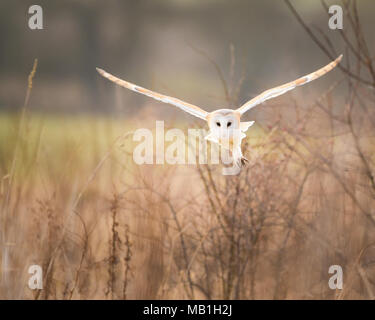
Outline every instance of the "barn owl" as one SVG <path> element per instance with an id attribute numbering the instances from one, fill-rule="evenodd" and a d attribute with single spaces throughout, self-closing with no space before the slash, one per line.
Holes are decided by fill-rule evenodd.
<path id="1" fill-rule="evenodd" d="M 240 121 L 242 115 L 257 105 L 283 94 L 301 85 L 303 85 L 320 77 L 335 68 L 342 58 L 341 54 L 337 59 L 316 71 L 280 86 L 267 90 L 247 102 L 237 109 L 219 109 L 212 112 L 207 112 L 199 107 L 172 97 L 157 93 L 118 78 L 99 68 L 96 68 L 100 75 L 123 87 L 150 97 L 162 102 L 176 106 L 186 112 L 203 120 L 207 121 L 209 129 L 209 134 L 204 138 L 210 141 L 214 142 L 231 151 L 234 164 L 239 168 L 243 167 L 248 161 L 242 154 L 241 147 L 241 140 L 246 137 L 245 133 L 254 123 L 254 121 L 244 122 Z"/>

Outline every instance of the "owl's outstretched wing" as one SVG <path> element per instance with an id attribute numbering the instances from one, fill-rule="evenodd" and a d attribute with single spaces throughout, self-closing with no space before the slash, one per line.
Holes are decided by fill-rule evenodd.
<path id="1" fill-rule="evenodd" d="M 342 54 L 338 58 L 327 65 L 316 71 L 302 77 L 296 80 L 274 88 L 265 91 L 259 95 L 247 102 L 235 111 L 240 113 L 241 115 L 255 106 L 269 99 L 276 97 L 285 93 L 290 90 L 294 89 L 298 86 L 303 85 L 318 78 L 322 76 L 333 69 L 342 59 Z"/>
<path id="2" fill-rule="evenodd" d="M 159 101 L 173 105 L 183 110 L 184 111 L 204 120 L 206 120 L 208 113 L 202 109 L 196 106 L 180 100 L 179 99 L 160 94 L 144 88 L 123 80 L 118 78 L 99 68 L 96 68 L 100 75 L 121 86 L 131 90 L 145 95 L 155 99 Z"/>

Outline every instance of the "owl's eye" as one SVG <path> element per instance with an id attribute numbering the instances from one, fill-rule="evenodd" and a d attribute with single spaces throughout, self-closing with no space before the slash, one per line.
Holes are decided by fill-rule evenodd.
<path id="1" fill-rule="evenodd" d="M 221 126 L 220 122 L 216 122 L 217 126 L 221 127 L 219 126 Z"/>
<path id="2" fill-rule="evenodd" d="M 227 125 L 227 127 L 230 127 L 232 123 L 233 122 L 228 122 Z"/>

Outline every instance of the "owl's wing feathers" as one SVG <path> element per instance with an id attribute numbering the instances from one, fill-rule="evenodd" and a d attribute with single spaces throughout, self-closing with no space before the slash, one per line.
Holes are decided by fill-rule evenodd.
<path id="1" fill-rule="evenodd" d="M 274 88 L 265 91 L 256 97 L 247 102 L 239 108 L 237 110 L 241 115 L 255 106 L 269 99 L 276 97 L 285 93 L 290 90 L 294 89 L 298 86 L 303 85 L 320 77 L 335 68 L 342 58 L 342 54 L 338 58 L 327 65 L 316 71 L 302 77 L 296 80 Z"/>
<path id="2" fill-rule="evenodd" d="M 247 122 L 240 122 L 240 129 L 242 132 L 246 132 L 255 122 L 256 121 L 249 121 Z"/>
<path id="3" fill-rule="evenodd" d="M 173 105 L 183 110 L 184 111 L 204 120 L 206 120 L 208 113 L 202 109 L 196 106 L 180 100 L 179 99 L 160 94 L 144 88 L 118 78 L 99 68 L 96 68 L 100 75 L 121 86 L 131 90 L 145 95 L 155 99 L 159 101 Z"/>

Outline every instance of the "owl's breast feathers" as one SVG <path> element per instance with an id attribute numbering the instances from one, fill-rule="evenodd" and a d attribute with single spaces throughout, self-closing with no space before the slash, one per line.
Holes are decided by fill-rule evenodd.
<path id="1" fill-rule="evenodd" d="M 243 133 L 239 131 L 239 135 L 230 136 L 224 137 L 218 137 L 211 133 L 206 136 L 205 139 L 216 143 L 225 148 L 232 150 L 236 148 L 240 147 L 242 139 L 247 136 Z"/>
<path id="2" fill-rule="evenodd" d="M 246 137 L 245 131 L 246 132 L 254 123 L 254 121 L 250 121 L 248 122 L 240 122 L 240 129 L 235 130 L 230 132 L 230 134 L 228 131 L 228 135 L 223 136 L 218 136 L 218 135 L 211 132 L 205 137 L 205 139 L 219 144 L 220 145 L 226 148 L 228 148 L 232 150 L 234 148 L 240 148 L 242 139 Z"/>

